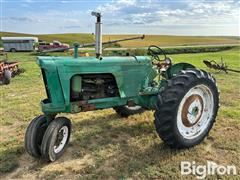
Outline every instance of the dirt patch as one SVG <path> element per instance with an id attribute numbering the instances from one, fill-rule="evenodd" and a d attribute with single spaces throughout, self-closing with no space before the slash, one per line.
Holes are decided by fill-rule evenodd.
<path id="1" fill-rule="evenodd" d="M 77 174 L 82 172 L 82 171 L 90 166 L 94 166 L 94 159 L 91 155 L 87 154 L 82 158 L 72 159 L 71 155 L 66 153 L 64 157 L 58 161 L 53 163 L 48 163 L 44 162 L 41 160 L 36 160 L 26 154 L 22 155 L 19 159 L 20 164 L 19 167 L 14 172 L 5 174 L 6 175 L 1 176 L 1 179 L 51 179 L 62 175 L 66 176 L 70 176 L 72 174 Z"/>

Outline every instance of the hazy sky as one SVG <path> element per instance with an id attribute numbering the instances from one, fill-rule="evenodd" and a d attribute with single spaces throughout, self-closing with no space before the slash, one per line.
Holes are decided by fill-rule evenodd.
<path id="1" fill-rule="evenodd" d="M 100 11 L 103 15 L 103 33 L 130 34 L 160 34 L 183 35 L 240 35 L 240 1 L 232 0 L 138 0 L 90 0 L 27 0 L 0 0 L 1 4 L 1 31 L 5 31 L 29 33 L 78 33 L 85 32 L 89 33 L 94 32 L 94 26 L 95 18 L 91 16 L 91 11 L 94 10 Z"/>

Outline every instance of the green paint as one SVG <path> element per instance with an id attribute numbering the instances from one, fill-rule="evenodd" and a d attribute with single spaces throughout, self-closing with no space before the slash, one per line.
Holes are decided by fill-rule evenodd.
<path id="1" fill-rule="evenodd" d="M 87 101 L 88 104 L 94 105 L 96 109 L 110 108 L 115 106 L 126 105 L 129 100 L 134 101 L 136 104 L 148 109 L 154 109 L 156 104 L 157 96 L 160 88 L 166 85 L 166 80 L 163 78 L 160 82 L 156 82 L 158 74 L 157 71 L 151 62 L 151 58 L 147 56 L 138 56 L 134 57 L 130 56 L 124 57 L 103 57 L 101 61 L 94 57 L 80 57 L 76 58 L 68 57 L 38 57 L 37 63 L 45 73 L 46 78 L 45 83 L 49 96 L 47 100 L 43 100 L 41 104 L 42 106 L 42 111 L 46 114 L 61 113 L 59 112 L 74 113 L 81 112 L 82 110 L 78 104 L 80 102 L 70 102 L 70 81 L 75 92 L 81 92 L 82 87 L 81 74 L 111 74 L 115 77 L 119 92 L 120 97 L 105 98 L 90 100 Z M 193 66 L 185 63 L 181 63 L 172 66 L 166 73 L 166 79 L 170 79 L 173 75 L 186 67 L 193 67 Z"/>
<path id="2" fill-rule="evenodd" d="M 167 79 L 170 79 L 179 73 L 180 73 L 181 70 L 185 70 L 189 68 L 195 68 L 194 66 L 188 63 L 178 63 L 171 66 L 171 67 L 167 69 L 165 76 Z"/>
<path id="3" fill-rule="evenodd" d="M 78 49 L 80 45 L 78 42 L 76 42 L 73 44 L 74 48 L 74 58 L 78 58 Z"/>
<path id="4" fill-rule="evenodd" d="M 71 82 L 72 80 L 71 86 L 73 87 L 70 87 L 74 90 L 73 91 L 80 93 L 82 89 L 82 77 L 78 75 L 76 75 L 72 77 Z"/>

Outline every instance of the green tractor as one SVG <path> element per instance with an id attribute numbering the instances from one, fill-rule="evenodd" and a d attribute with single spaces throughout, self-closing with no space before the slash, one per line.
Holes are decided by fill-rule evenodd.
<path id="1" fill-rule="evenodd" d="M 162 49 L 156 46 L 149 46 L 148 51 L 148 56 L 132 56 L 110 57 L 102 57 L 102 45 L 101 26 L 101 14 L 95 12 L 91 14 L 97 17 L 96 28 L 96 57 L 78 57 L 78 49 L 79 45 L 75 45 L 74 57 L 38 57 L 37 62 L 41 69 L 46 90 L 47 98 L 41 101 L 41 105 L 43 114 L 33 119 L 26 130 L 25 141 L 25 147 L 27 152 L 32 156 L 36 158 L 42 158 L 48 161 L 54 161 L 62 155 L 66 148 L 69 142 L 71 131 L 71 121 L 65 117 L 57 117 L 57 113 L 77 113 L 109 108 L 112 108 L 122 117 L 144 112 L 146 110 L 154 110 L 154 122 L 157 132 L 160 137 L 166 144 L 175 149 L 188 148 L 199 144 L 207 136 L 215 121 L 219 105 L 219 94 L 214 77 L 203 70 L 199 70 L 192 65 L 187 63 L 182 63 L 172 64 L 171 58 L 167 57 Z M 163 54 L 164 58 L 159 57 Z"/>

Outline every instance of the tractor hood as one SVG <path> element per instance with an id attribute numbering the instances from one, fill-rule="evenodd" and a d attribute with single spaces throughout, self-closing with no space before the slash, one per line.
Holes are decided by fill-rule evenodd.
<path id="1" fill-rule="evenodd" d="M 81 66 L 79 67 L 88 66 L 94 68 L 94 67 L 109 66 L 113 67 L 114 66 L 136 65 L 145 65 L 149 63 L 150 63 L 150 57 L 146 56 L 136 56 L 116 57 L 104 57 L 100 60 L 94 57 L 81 57 L 77 58 L 69 57 L 48 57 L 42 56 L 37 58 L 37 62 L 41 68 L 51 70 L 56 69 L 56 67 L 74 67 Z"/>
<path id="2" fill-rule="evenodd" d="M 113 75 L 117 85 L 119 92 L 121 98 L 128 98 L 138 96 L 141 89 L 153 79 L 157 75 L 156 70 L 152 68 L 151 58 L 147 56 L 139 56 L 135 57 L 131 56 L 127 56 L 125 57 L 104 57 L 100 60 L 94 57 L 81 57 L 77 58 L 69 57 L 38 57 L 37 62 L 41 69 L 46 90 L 48 96 L 49 106 L 50 109 L 55 112 L 70 111 L 71 107 L 70 94 L 72 78 L 76 76 L 95 74 L 107 74 Z M 47 111 L 44 109 L 45 105 L 43 107 L 43 111 Z"/>

